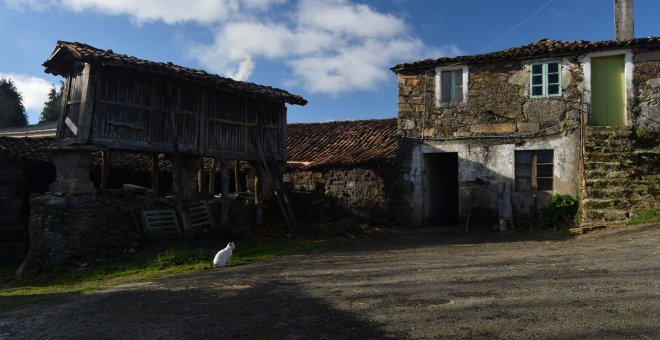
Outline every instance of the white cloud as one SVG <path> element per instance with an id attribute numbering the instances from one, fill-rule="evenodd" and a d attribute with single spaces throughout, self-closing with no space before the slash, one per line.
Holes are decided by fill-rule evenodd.
<path id="1" fill-rule="evenodd" d="M 196 22 L 213 31 L 215 39 L 208 43 L 199 43 L 189 50 L 189 56 L 211 71 L 240 80 L 247 80 L 257 68 L 260 60 L 268 60 L 288 68 L 286 83 L 302 87 L 312 92 L 334 94 L 358 90 L 370 90 L 376 88 L 391 75 L 389 68 L 397 63 L 429 57 L 435 58 L 445 55 L 459 54 L 460 50 L 456 46 L 428 47 L 415 35 L 405 20 L 392 14 L 379 11 L 367 5 L 347 0 L 250 0 L 44 0 L 3 0 L 13 6 L 41 10 L 55 5 L 77 11 L 93 11 L 106 14 L 128 16 L 136 24 L 160 21 L 169 24 L 185 22 Z"/>
<path id="2" fill-rule="evenodd" d="M 240 81 L 248 78 L 255 67 L 255 61 L 261 58 L 282 62 L 292 70 L 288 83 L 300 86 L 311 92 L 335 94 L 357 90 L 371 90 L 388 79 L 389 67 L 398 62 L 419 58 L 426 48 L 422 41 L 411 34 L 409 26 L 401 19 L 387 13 L 379 12 L 368 6 L 343 0 L 302 0 L 290 16 L 274 19 L 250 17 L 245 16 L 238 20 L 230 20 L 217 27 L 213 44 L 197 45 L 189 55 L 214 72 L 236 76 Z M 436 53 L 436 57 L 459 51 L 455 46 L 428 49 Z"/>
<path id="3" fill-rule="evenodd" d="M 10 7 L 16 9 L 30 9 L 40 11 L 47 10 L 55 6 L 60 6 L 79 12 L 88 10 L 111 15 L 125 15 L 129 17 L 137 24 L 161 21 L 170 24 L 185 22 L 197 22 L 203 24 L 209 24 L 224 20 L 236 14 L 243 8 L 250 10 L 263 10 L 276 3 L 280 3 L 285 0 L 158 0 L 27 0 L 4 0 Z"/>
<path id="4" fill-rule="evenodd" d="M 36 123 L 38 120 L 45 103 L 48 99 L 48 94 L 53 84 L 42 78 L 22 74 L 8 73 L 0 73 L 0 78 L 11 79 L 18 91 L 22 96 L 23 100 L 23 104 L 28 114 L 30 123 Z M 55 86 L 59 89 L 59 84 Z"/>

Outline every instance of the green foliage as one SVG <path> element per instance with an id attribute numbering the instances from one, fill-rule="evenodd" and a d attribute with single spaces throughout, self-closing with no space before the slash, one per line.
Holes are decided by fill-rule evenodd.
<path id="1" fill-rule="evenodd" d="M 7 128 L 11 127 L 24 126 L 28 123 L 22 96 L 18 91 L 11 79 L 0 78 L 0 128 Z"/>
<path id="2" fill-rule="evenodd" d="M 656 223 L 660 222 L 660 208 L 653 209 L 647 210 L 638 214 L 634 214 L 628 222 L 628 224 L 637 224 Z"/>
<path id="3" fill-rule="evenodd" d="M 579 206 L 579 198 L 571 195 L 555 194 L 552 197 L 549 205 L 539 210 L 540 221 L 543 227 L 557 230 L 567 228 L 572 225 Z"/>
<path id="4" fill-rule="evenodd" d="M 55 87 L 56 86 L 52 86 L 48 95 L 48 101 L 44 103 L 44 108 L 41 114 L 39 123 L 55 121 L 59 119 L 61 107 L 61 103 L 63 91 L 63 82 L 59 82 L 61 83 L 58 91 Z"/>

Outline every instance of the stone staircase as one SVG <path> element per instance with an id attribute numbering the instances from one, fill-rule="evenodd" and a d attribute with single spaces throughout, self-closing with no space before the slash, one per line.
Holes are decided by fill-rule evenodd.
<path id="1" fill-rule="evenodd" d="M 583 191 L 583 198 L 581 202 L 581 228 L 585 230 L 596 228 L 601 226 L 622 223 L 628 220 L 633 213 L 656 206 L 659 192 L 658 182 L 660 178 L 658 172 L 660 161 L 660 151 L 657 147 L 653 149 L 637 149 L 629 128 L 623 127 L 598 127 L 590 126 L 587 131 L 587 140 L 585 146 L 584 166 L 585 170 L 586 186 Z"/>

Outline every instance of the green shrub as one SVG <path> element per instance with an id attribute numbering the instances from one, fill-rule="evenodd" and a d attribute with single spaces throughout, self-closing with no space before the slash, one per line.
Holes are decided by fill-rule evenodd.
<path id="1" fill-rule="evenodd" d="M 539 210 L 539 215 L 541 223 L 544 228 L 550 228 L 556 230 L 568 228 L 572 226 L 579 206 L 579 198 L 575 196 L 559 194 L 554 194 L 549 205 Z"/>

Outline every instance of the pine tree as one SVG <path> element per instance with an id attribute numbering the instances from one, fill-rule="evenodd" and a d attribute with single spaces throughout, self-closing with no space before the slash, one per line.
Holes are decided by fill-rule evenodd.
<path id="1" fill-rule="evenodd" d="M 22 102 L 22 96 L 18 91 L 13 82 L 9 79 L 1 78 L 0 81 L 0 128 L 4 128 L 21 126 L 25 126 L 28 122 L 24 106 Z"/>
<path id="2" fill-rule="evenodd" d="M 48 97 L 48 101 L 44 103 L 44 108 L 41 114 L 39 123 L 49 122 L 54 121 L 58 121 L 60 115 L 62 94 L 63 92 L 63 85 L 62 82 L 59 91 L 53 85 L 51 88 Z"/>

